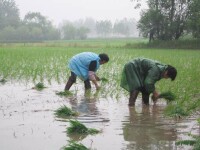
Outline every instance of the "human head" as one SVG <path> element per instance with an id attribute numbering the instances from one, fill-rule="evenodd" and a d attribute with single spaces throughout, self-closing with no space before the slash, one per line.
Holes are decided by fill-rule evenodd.
<path id="1" fill-rule="evenodd" d="M 103 64 L 108 62 L 109 60 L 109 58 L 107 54 L 103 53 L 101 53 L 100 55 L 99 53 L 100 60 L 100 64 Z"/>
<path id="2" fill-rule="evenodd" d="M 175 80 L 177 73 L 177 72 L 176 68 L 172 67 L 174 66 L 168 65 L 165 71 L 166 73 L 165 72 L 166 78 L 171 78 L 172 81 Z"/>

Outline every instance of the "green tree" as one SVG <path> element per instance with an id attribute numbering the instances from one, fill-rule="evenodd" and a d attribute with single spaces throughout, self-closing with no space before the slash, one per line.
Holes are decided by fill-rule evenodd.
<path id="1" fill-rule="evenodd" d="M 166 1 L 160 0 L 148 0 L 148 4 L 149 8 L 148 10 L 142 12 L 141 19 L 139 20 L 138 27 L 140 31 L 141 34 L 145 37 L 149 36 L 150 40 L 153 39 L 166 40 L 170 40 L 179 39 L 184 33 L 187 27 L 186 25 L 188 17 L 188 7 L 190 3 L 190 0 L 164 0 Z"/>
<path id="2" fill-rule="evenodd" d="M 188 31 L 191 31 L 194 38 L 200 38 L 200 5 L 199 0 L 194 0 L 191 3 L 190 7 L 189 5 L 189 10 L 188 25 Z"/>
<path id="3" fill-rule="evenodd" d="M 61 31 L 62 29 L 63 39 L 68 40 L 70 40 L 75 39 L 76 35 L 76 29 L 73 25 L 72 23 L 68 22 L 66 22 L 62 27 Z"/>
<path id="4" fill-rule="evenodd" d="M 87 38 L 87 34 L 88 34 L 90 30 L 88 28 L 84 27 L 81 27 L 77 29 L 76 36 L 77 38 L 82 40 Z"/>
<path id="5" fill-rule="evenodd" d="M 16 5 L 14 0 L 0 0 L 0 30 L 4 28 L 9 26 L 16 27 L 18 26 L 20 22 L 19 11 Z"/>
<path id="6" fill-rule="evenodd" d="M 20 25 L 16 30 L 17 35 L 18 35 L 17 39 L 22 42 L 23 40 L 23 42 L 28 41 L 30 41 L 30 32 L 28 26 L 22 25 Z"/>
<path id="7" fill-rule="evenodd" d="M 120 35 L 129 36 L 130 32 L 130 31 L 127 20 L 121 20 L 119 21 L 114 23 L 113 30 L 113 32 L 119 34 Z"/>
<path id="8" fill-rule="evenodd" d="M 39 36 L 37 38 L 37 40 L 53 40 L 60 39 L 60 33 L 57 29 L 53 27 L 52 23 L 45 17 L 38 12 L 30 12 L 25 15 L 23 22 L 28 27 L 32 34 L 31 36 L 35 41 L 36 39 L 35 35 Z M 35 32 L 37 33 L 34 33 Z"/>
<path id="9" fill-rule="evenodd" d="M 0 31 L 0 41 L 5 42 L 11 41 L 15 41 L 17 36 L 16 32 L 14 27 L 10 26 L 8 26 L 6 27 Z"/>
<path id="10" fill-rule="evenodd" d="M 111 21 L 106 20 L 104 21 L 97 21 L 96 24 L 96 30 L 98 34 L 105 36 L 109 34 L 110 32 L 111 34 L 112 29 L 112 25 Z"/>

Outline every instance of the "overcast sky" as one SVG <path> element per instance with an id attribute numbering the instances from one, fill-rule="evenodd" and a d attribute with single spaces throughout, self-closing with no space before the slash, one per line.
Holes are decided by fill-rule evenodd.
<path id="1" fill-rule="evenodd" d="M 136 3 L 135 2 L 131 2 L 131 0 L 15 0 L 16 4 L 20 11 L 20 15 L 23 19 L 24 15 L 28 12 L 39 12 L 50 20 L 56 25 L 60 24 L 63 20 L 67 20 L 74 21 L 80 19 L 84 19 L 90 17 L 96 20 L 110 20 L 114 23 L 117 18 L 119 20 L 125 18 L 134 18 L 139 21 L 140 15 L 140 10 L 146 8 L 145 4 L 142 5 L 141 9 L 135 11 L 134 7 Z M 144 1 L 146 0 L 141 0 Z"/>

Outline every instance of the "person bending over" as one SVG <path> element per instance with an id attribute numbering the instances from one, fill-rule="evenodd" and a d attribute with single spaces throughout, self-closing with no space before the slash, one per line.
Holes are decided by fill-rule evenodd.
<path id="1" fill-rule="evenodd" d="M 72 57 L 69 62 L 69 68 L 71 72 L 71 75 L 68 80 L 65 87 L 65 91 L 68 91 L 70 88 L 76 81 L 77 76 L 82 80 L 84 81 L 84 85 L 86 90 L 91 88 L 90 80 L 95 85 L 96 89 L 99 89 L 100 87 L 97 82 L 98 81 L 101 79 L 96 75 L 96 71 L 99 69 L 100 65 L 107 63 L 109 60 L 109 58 L 107 54 L 103 53 L 99 54 L 99 55 L 92 52 L 82 52 Z"/>
<path id="2" fill-rule="evenodd" d="M 140 91 L 142 94 L 142 100 L 144 104 L 148 105 L 149 103 L 149 97 L 152 92 L 152 98 L 155 104 L 159 97 L 159 93 L 156 91 L 155 87 L 155 83 L 161 79 L 166 79 L 171 78 L 172 81 L 175 80 L 177 74 L 177 70 L 173 66 L 160 63 L 158 61 L 145 58 L 137 58 L 125 64 L 122 74 L 120 86 L 126 90 L 130 93 L 129 102 L 129 106 L 134 106 L 136 100 L 139 93 Z"/>

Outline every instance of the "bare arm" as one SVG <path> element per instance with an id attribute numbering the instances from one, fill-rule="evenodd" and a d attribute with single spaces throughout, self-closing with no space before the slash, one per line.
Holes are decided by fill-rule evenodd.
<path id="1" fill-rule="evenodd" d="M 100 89 L 100 87 L 97 82 L 98 80 L 99 82 L 99 77 L 96 76 L 95 72 L 91 71 L 89 71 L 89 78 L 95 86 L 97 88 L 95 89 Z"/>

